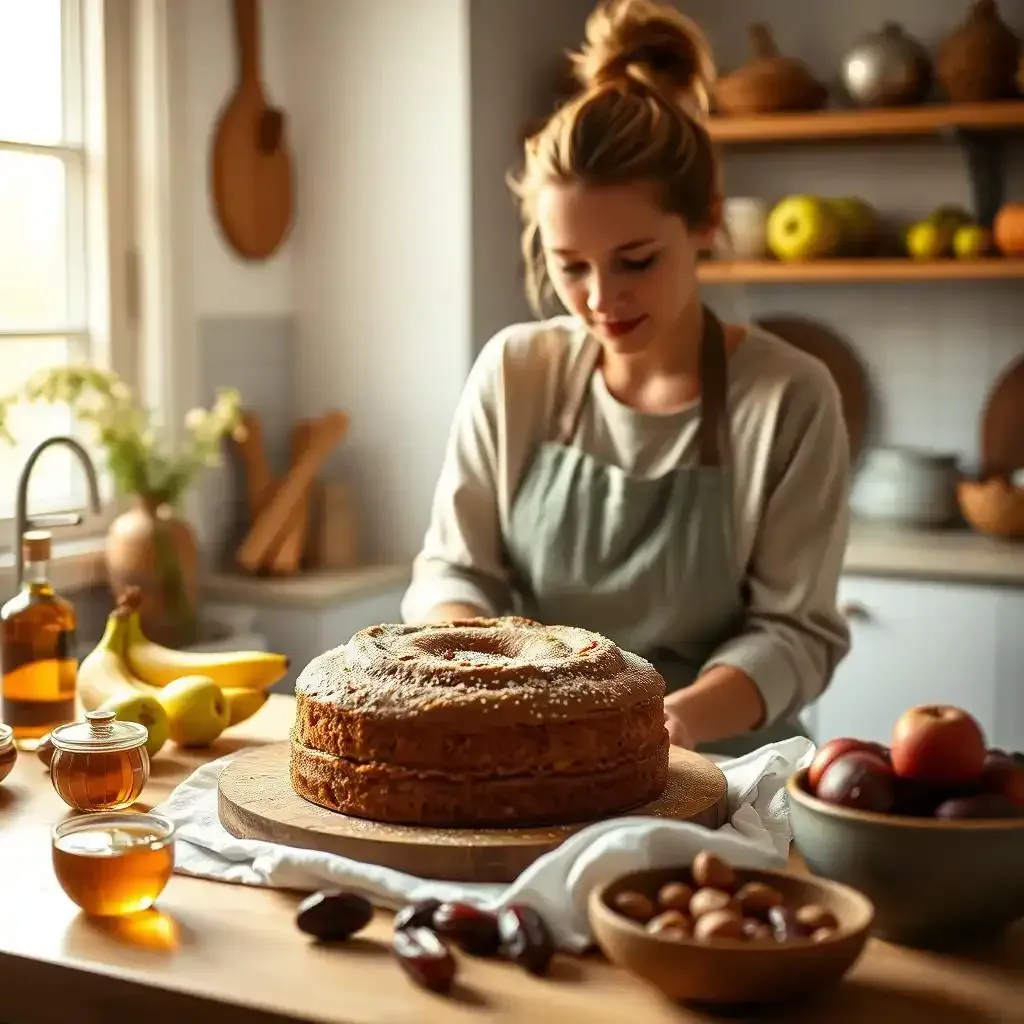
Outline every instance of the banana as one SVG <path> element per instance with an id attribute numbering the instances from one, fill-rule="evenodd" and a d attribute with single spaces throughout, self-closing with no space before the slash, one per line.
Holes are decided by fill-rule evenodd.
<path id="1" fill-rule="evenodd" d="M 222 690 L 228 703 L 230 719 L 229 726 L 234 726 L 251 717 L 265 705 L 270 695 L 265 691 L 229 687 Z"/>
<path id="2" fill-rule="evenodd" d="M 132 721 L 146 726 L 150 736 L 145 747 L 152 758 L 161 748 L 168 737 L 168 716 L 160 702 L 136 688 L 139 681 L 130 671 L 123 657 L 126 635 L 126 621 L 122 614 L 116 611 L 108 616 L 104 635 L 93 650 L 80 663 L 77 675 L 77 694 L 85 711 L 93 711 L 102 707 L 115 711 L 116 717 L 124 721 Z"/>
<path id="3" fill-rule="evenodd" d="M 127 622 L 126 659 L 134 674 L 151 686 L 164 686 L 183 676 L 199 675 L 211 677 L 222 688 L 262 691 L 285 676 L 289 667 L 289 659 L 283 654 L 260 651 L 240 651 L 220 653 L 185 652 L 166 647 L 149 640 L 143 635 L 138 612 L 130 611 Z"/>

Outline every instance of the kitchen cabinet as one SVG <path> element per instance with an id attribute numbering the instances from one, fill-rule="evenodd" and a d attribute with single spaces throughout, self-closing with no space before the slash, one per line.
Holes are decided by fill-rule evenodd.
<path id="1" fill-rule="evenodd" d="M 994 745 L 1024 748 L 1024 606 L 1024 589 L 847 576 L 840 583 L 840 602 L 851 628 L 852 646 L 825 693 L 807 710 L 803 720 L 818 744 L 843 734 L 886 743 L 896 718 L 912 704 L 943 702 L 963 707 L 976 717 Z"/>

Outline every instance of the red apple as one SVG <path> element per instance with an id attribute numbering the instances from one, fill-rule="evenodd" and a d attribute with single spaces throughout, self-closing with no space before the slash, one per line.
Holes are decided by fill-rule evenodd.
<path id="1" fill-rule="evenodd" d="M 850 737 L 839 737 L 831 740 L 822 745 L 817 751 L 808 769 L 807 779 L 811 792 L 816 792 L 822 775 L 832 762 L 842 755 L 855 751 L 865 751 L 875 753 L 888 760 L 888 752 L 882 745 Z"/>
<path id="2" fill-rule="evenodd" d="M 1008 755 L 1001 751 L 989 751 L 984 764 L 981 782 L 983 792 L 1001 796 L 1024 808 L 1024 766 L 1019 765 Z"/>
<path id="3" fill-rule="evenodd" d="M 821 776 L 816 794 L 821 800 L 841 806 L 887 814 L 892 808 L 895 801 L 894 777 L 890 765 L 877 753 L 864 750 L 853 750 L 834 759 Z"/>
<path id="4" fill-rule="evenodd" d="M 891 744 L 891 758 L 894 771 L 900 777 L 936 784 L 963 785 L 980 780 L 987 755 L 984 733 L 977 721 L 963 709 L 946 705 L 926 705 L 912 708 L 904 712 L 895 724 Z"/>

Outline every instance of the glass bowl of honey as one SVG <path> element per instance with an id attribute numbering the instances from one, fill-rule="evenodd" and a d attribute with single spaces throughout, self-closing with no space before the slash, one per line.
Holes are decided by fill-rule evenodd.
<path id="1" fill-rule="evenodd" d="M 122 811 L 90 813 L 72 817 L 58 824 L 52 831 L 52 859 L 55 874 L 63 890 L 78 907 L 90 916 L 107 917 L 130 915 L 150 908 L 163 891 L 173 872 L 175 827 L 172 822 L 158 814 Z"/>
<path id="2" fill-rule="evenodd" d="M 149 779 L 150 761 L 145 745 L 148 739 L 148 729 L 138 723 L 117 720 L 113 710 L 104 709 L 87 712 L 85 722 L 76 722 L 57 727 L 49 734 L 54 753 L 50 762 L 50 777 L 52 785 L 63 801 L 75 810 L 86 812 L 126 809 L 136 802 Z"/>

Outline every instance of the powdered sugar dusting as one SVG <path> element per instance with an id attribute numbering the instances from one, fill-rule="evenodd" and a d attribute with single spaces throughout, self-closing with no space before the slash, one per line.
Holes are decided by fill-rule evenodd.
<path id="1" fill-rule="evenodd" d="M 664 698 L 665 682 L 649 662 L 620 648 L 602 635 L 572 626 L 549 626 L 512 616 L 435 625 L 381 624 L 357 632 L 348 643 L 317 656 L 304 668 L 296 683 L 295 693 L 365 715 L 396 717 L 425 715 L 438 720 L 499 714 L 505 722 L 520 721 L 526 724 L 577 718 L 589 712 L 626 708 Z"/>

